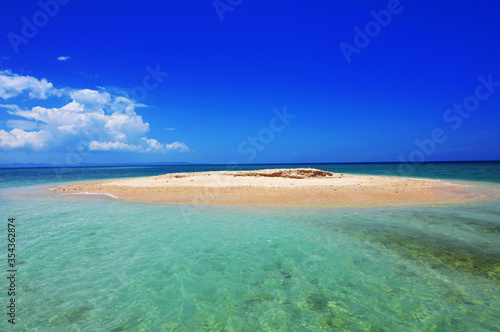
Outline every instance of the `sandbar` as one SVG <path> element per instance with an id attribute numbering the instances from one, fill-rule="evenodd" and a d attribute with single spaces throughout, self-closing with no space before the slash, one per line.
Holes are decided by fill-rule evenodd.
<path id="1" fill-rule="evenodd" d="M 171 173 L 157 176 L 119 179 L 64 185 L 57 188 L 57 193 L 90 193 L 101 194 L 129 201 L 159 203 L 198 204 L 278 205 L 305 206 L 373 206 L 419 204 L 458 204 L 493 196 L 486 193 L 479 194 L 466 185 L 433 180 L 380 176 L 334 173 L 312 168 L 298 168 L 296 169 L 269 169 L 250 171 L 221 171 L 178 173 Z"/>

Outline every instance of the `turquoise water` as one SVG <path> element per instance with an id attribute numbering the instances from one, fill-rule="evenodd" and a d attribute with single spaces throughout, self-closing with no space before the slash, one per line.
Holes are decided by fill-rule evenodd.
<path id="1" fill-rule="evenodd" d="M 48 190 L 56 182 L 160 174 L 168 172 L 223 169 L 223 166 L 156 167 L 53 169 L 0 170 L 0 217 L 16 217 L 17 281 L 17 324 L 11 328 L 5 315 L 0 325 L 2 330 L 37 331 L 256 331 L 330 331 L 341 330 L 364 331 L 500 331 L 500 203 L 495 199 L 461 205 L 423 206 L 401 206 L 378 208 L 301 208 L 167 205 L 123 202 L 107 197 L 71 195 L 62 196 Z M 411 176 L 481 181 L 500 188 L 500 163 L 439 164 L 424 165 Z M 343 172 L 398 175 L 397 164 L 360 164 L 356 165 L 311 165 L 318 168 Z M 7 305 L 9 298 L 6 293 L 7 279 L 0 296 L 1 305 Z M 6 252 L 6 228 L 0 243 Z M 5 251 L 1 269 L 7 270 Z"/>

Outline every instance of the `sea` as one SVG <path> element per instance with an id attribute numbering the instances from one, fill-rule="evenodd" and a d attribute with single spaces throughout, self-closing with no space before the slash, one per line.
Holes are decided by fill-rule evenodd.
<path id="1" fill-rule="evenodd" d="M 0 215 L 3 225 L 0 234 L 1 262 L 0 331 L 427 331 L 500 331 L 500 202 L 498 198 L 489 198 L 458 205 L 402 205 L 362 208 L 345 207 L 329 208 L 187 204 L 158 204 L 126 202 L 107 195 L 60 194 L 51 189 L 62 183 L 117 178 L 148 176 L 177 172 L 225 170 L 225 165 L 149 166 L 0 169 Z M 500 162 L 461 162 L 457 163 L 429 163 L 403 168 L 397 163 L 347 164 L 240 165 L 237 169 L 291 168 L 311 167 L 333 172 L 427 178 L 472 185 L 496 191 L 500 188 Z"/>

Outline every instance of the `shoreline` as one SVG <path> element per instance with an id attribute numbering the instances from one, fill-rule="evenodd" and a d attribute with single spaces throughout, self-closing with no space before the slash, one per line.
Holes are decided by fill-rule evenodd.
<path id="1" fill-rule="evenodd" d="M 495 196 L 491 194 L 474 192 L 470 186 L 433 179 L 417 179 L 383 176 L 334 173 L 308 168 L 297 169 L 273 169 L 250 171 L 221 171 L 178 173 L 171 173 L 157 176 L 96 181 L 59 186 L 55 191 L 62 194 L 73 194 L 82 193 L 104 195 L 127 201 L 155 203 L 192 204 L 198 205 L 205 204 L 223 205 L 227 204 L 240 205 L 318 206 L 331 207 L 360 207 L 432 204 L 458 204 Z"/>

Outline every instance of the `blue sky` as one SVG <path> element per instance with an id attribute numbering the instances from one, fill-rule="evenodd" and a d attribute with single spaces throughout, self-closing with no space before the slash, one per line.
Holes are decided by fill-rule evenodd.
<path id="1" fill-rule="evenodd" d="M 500 4 L 493 1 L 456 1 L 452 3 L 408 0 L 332 2 L 219 0 L 215 1 L 93 1 L 44 0 L 36 1 L 3 1 L 0 5 L 0 163 L 56 163 L 74 165 L 81 163 L 177 162 L 210 163 L 351 162 L 469 160 L 500 160 L 500 56 L 498 15 Z"/>

